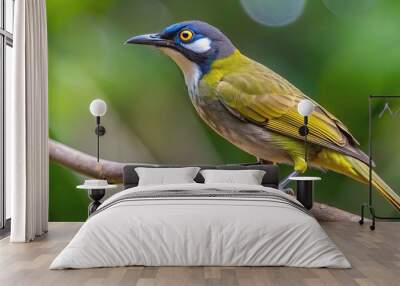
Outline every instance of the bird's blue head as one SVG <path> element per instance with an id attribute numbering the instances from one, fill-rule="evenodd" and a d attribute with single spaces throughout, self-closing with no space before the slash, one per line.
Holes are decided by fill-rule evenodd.
<path id="1" fill-rule="evenodd" d="M 202 75 L 206 74 L 209 70 L 211 65 L 214 60 L 226 57 L 233 53 L 235 48 L 229 39 L 218 29 L 204 22 L 198 21 L 184 21 L 186 22 L 177 23 L 170 26 L 158 33 L 135 36 L 126 41 L 127 44 L 138 44 L 155 46 L 159 48 L 174 60 L 182 70 L 186 78 L 186 74 L 195 65 L 200 71 Z"/>

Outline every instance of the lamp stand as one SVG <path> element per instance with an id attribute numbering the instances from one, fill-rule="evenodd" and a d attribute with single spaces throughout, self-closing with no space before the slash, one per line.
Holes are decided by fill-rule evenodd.
<path id="1" fill-rule="evenodd" d="M 309 130 L 307 126 L 308 124 L 308 116 L 304 116 L 304 125 L 299 128 L 299 134 L 304 137 L 304 141 L 305 155 L 305 160 L 306 164 L 308 160 L 308 154 L 307 137 L 308 133 L 309 135 Z"/>
<path id="2" fill-rule="evenodd" d="M 99 162 L 100 152 L 100 136 L 103 136 L 106 132 L 105 127 L 100 124 L 100 116 L 96 116 L 96 126 L 95 133 L 97 136 L 97 162 Z"/>

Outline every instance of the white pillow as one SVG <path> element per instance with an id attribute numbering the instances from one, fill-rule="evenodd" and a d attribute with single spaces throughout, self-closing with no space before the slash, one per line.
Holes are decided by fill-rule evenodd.
<path id="1" fill-rule="evenodd" d="M 204 178 L 206 184 L 215 183 L 239 184 L 256 185 L 261 185 L 264 176 L 266 172 L 261 170 L 225 170 L 205 169 L 200 172 Z"/>
<path id="2" fill-rule="evenodd" d="M 195 183 L 194 179 L 201 168 L 197 167 L 193 167 L 173 168 L 156 168 L 138 167 L 134 169 L 137 173 L 139 178 L 138 186 L 154 185 L 173 184 Z"/>

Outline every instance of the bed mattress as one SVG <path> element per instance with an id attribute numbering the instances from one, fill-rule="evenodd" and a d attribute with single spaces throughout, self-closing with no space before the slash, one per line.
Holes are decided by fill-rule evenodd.
<path id="1" fill-rule="evenodd" d="M 125 190 L 107 199 L 99 208 L 84 224 L 72 240 L 51 264 L 50 269 L 109 267 L 137 265 L 152 266 L 279 266 L 349 268 L 350 264 L 341 252 L 327 235 L 312 215 L 295 199 L 276 189 L 251 185 L 215 184 L 192 184 L 149 186 L 137 187 Z"/>

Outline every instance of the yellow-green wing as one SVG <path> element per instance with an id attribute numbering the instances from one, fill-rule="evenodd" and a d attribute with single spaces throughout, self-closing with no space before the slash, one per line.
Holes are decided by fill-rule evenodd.
<path id="1" fill-rule="evenodd" d="M 246 66 L 239 70 L 228 74 L 222 77 L 216 87 L 216 93 L 221 103 L 233 112 L 248 120 L 257 124 L 263 125 L 268 129 L 298 139 L 302 139 L 298 132 L 299 127 L 303 124 L 303 118 L 297 111 L 297 105 L 302 99 L 309 98 L 283 78 L 272 71 L 261 65 L 254 62 L 249 66 Z M 359 144 L 345 126 L 336 118 L 315 102 L 316 108 L 309 118 L 309 131 L 308 140 L 312 143 L 335 149 L 359 158 L 359 153 L 353 146 Z"/>

